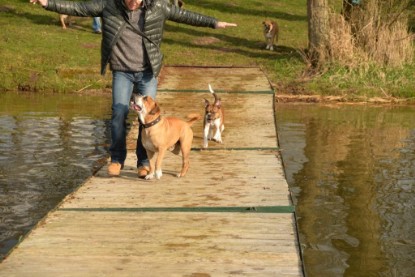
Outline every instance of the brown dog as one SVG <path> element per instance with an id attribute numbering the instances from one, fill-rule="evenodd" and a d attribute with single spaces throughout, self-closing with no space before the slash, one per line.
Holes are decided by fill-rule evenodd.
<path id="1" fill-rule="evenodd" d="M 204 137 L 203 147 L 206 148 L 208 147 L 208 140 L 214 140 L 222 144 L 222 133 L 224 129 L 224 112 L 221 104 L 221 100 L 216 94 L 209 83 L 209 91 L 214 95 L 215 100 L 212 104 L 205 98 L 205 106 L 204 129 L 204 134 L 203 139 Z M 212 134 L 215 130 L 215 135 Z"/>
<path id="2" fill-rule="evenodd" d="M 173 4 L 176 6 L 179 6 L 177 7 L 183 8 L 184 4 L 185 3 L 181 0 L 173 0 Z"/>
<path id="3" fill-rule="evenodd" d="M 131 108 L 137 112 L 140 122 L 143 126 L 142 134 L 142 142 L 148 156 L 150 164 L 150 170 L 145 179 L 149 180 L 155 178 L 160 179 L 162 175 L 162 161 L 167 150 L 169 150 L 178 155 L 181 149 L 182 156 L 182 170 L 176 177 L 183 177 L 187 173 L 189 166 L 189 156 L 193 139 L 193 132 L 190 126 L 201 117 L 198 115 L 189 116 L 190 120 L 186 122 L 178 118 L 172 117 L 161 117 L 159 105 L 149 96 L 145 96 L 135 95 L 131 104 Z"/>
<path id="4" fill-rule="evenodd" d="M 276 22 L 268 19 L 262 22 L 263 26 L 263 33 L 265 40 L 266 45 L 266 49 L 269 50 L 273 51 L 274 49 L 274 40 L 276 44 L 278 42 L 279 28 Z"/>
<path id="5" fill-rule="evenodd" d="M 181 0 L 176 1 L 178 2 L 178 6 L 181 8 L 185 7 L 184 6 L 184 2 Z"/>
<path id="6" fill-rule="evenodd" d="M 59 18 L 63 29 L 66 29 L 68 24 L 69 27 L 70 25 L 71 27 L 71 16 L 63 14 L 59 14 Z"/>

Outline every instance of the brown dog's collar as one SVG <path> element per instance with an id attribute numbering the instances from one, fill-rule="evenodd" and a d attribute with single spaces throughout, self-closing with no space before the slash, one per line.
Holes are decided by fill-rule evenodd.
<path id="1" fill-rule="evenodd" d="M 161 119 L 161 116 L 160 116 L 153 121 L 145 124 L 140 122 L 141 124 L 144 128 L 148 128 L 153 126 L 157 124 Z"/>

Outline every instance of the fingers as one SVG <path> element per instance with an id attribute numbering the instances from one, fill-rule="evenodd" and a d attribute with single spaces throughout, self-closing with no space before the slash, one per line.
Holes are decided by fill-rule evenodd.
<path id="1" fill-rule="evenodd" d="M 34 5 L 38 3 L 42 6 L 43 6 L 43 7 L 47 5 L 48 1 L 46 0 L 29 0 L 30 3 L 34 4 Z"/>
<path id="2" fill-rule="evenodd" d="M 231 27 L 235 27 L 238 25 L 234 23 L 220 22 L 218 22 L 216 28 L 222 28 Z"/>

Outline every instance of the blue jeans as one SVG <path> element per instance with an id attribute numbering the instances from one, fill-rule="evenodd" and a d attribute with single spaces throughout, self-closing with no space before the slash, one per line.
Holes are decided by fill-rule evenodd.
<path id="1" fill-rule="evenodd" d="M 94 32 L 101 32 L 101 21 L 100 17 L 93 17 L 93 21 L 92 26 Z"/>
<path id="2" fill-rule="evenodd" d="M 129 72 L 113 71 L 112 90 L 112 107 L 111 130 L 111 134 L 112 140 L 110 148 L 111 158 L 111 162 L 117 162 L 123 165 L 126 158 L 127 151 L 126 148 L 126 122 L 129 111 L 129 105 L 133 90 L 134 87 L 139 94 L 151 96 L 154 100 L 156 98 L 157 88 L 157 80 L 154 76 L 151 69 L 149 69 L 142 72 Z M 137 141 L 136 156 L 137 154 L 137 167 L 144 165 L 148 167 L 149 163 L 146 152 L 141 141 L 141 127 Z"/>

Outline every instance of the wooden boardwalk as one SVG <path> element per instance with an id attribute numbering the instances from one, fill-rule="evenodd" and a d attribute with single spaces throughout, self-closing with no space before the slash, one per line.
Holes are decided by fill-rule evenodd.
<path id="1" fill-rule="evenodd" d="M 278 151 L 274 114 L 274 96 L 263 73 L 258 68 L 207 68 L 165 67 L 162 72 L 159 87 L 158 101 L 164 114 L 184 117 L 189 113 L 203 113 L 203 98 L 213 99 L 207 91 L 207 84 L 211 83 L 222 99 L 226 114 L 223 144 L 209 143 L 209 150 L 202 150 L 202 122 L 195 122 L 193 129 L 195 133 L 189 171 L 184 178 L 174 177 L 181 167 L 181 158 L 170 153 L 166 157 L 163 164 L 163 176 L 161 180 L 146 181 L 137 178 L 135 166 L 136 162 L 134 151 L 130 150 L 121 177 L 108 178 L 105 167 L 71 194 L 34 229 L 0 266 L 0 276 L 54 276 L 275 276 L 303 276 L 292 206 Z M 132 126 L 130 137 L 136 136 L 136 125 Z"/>

